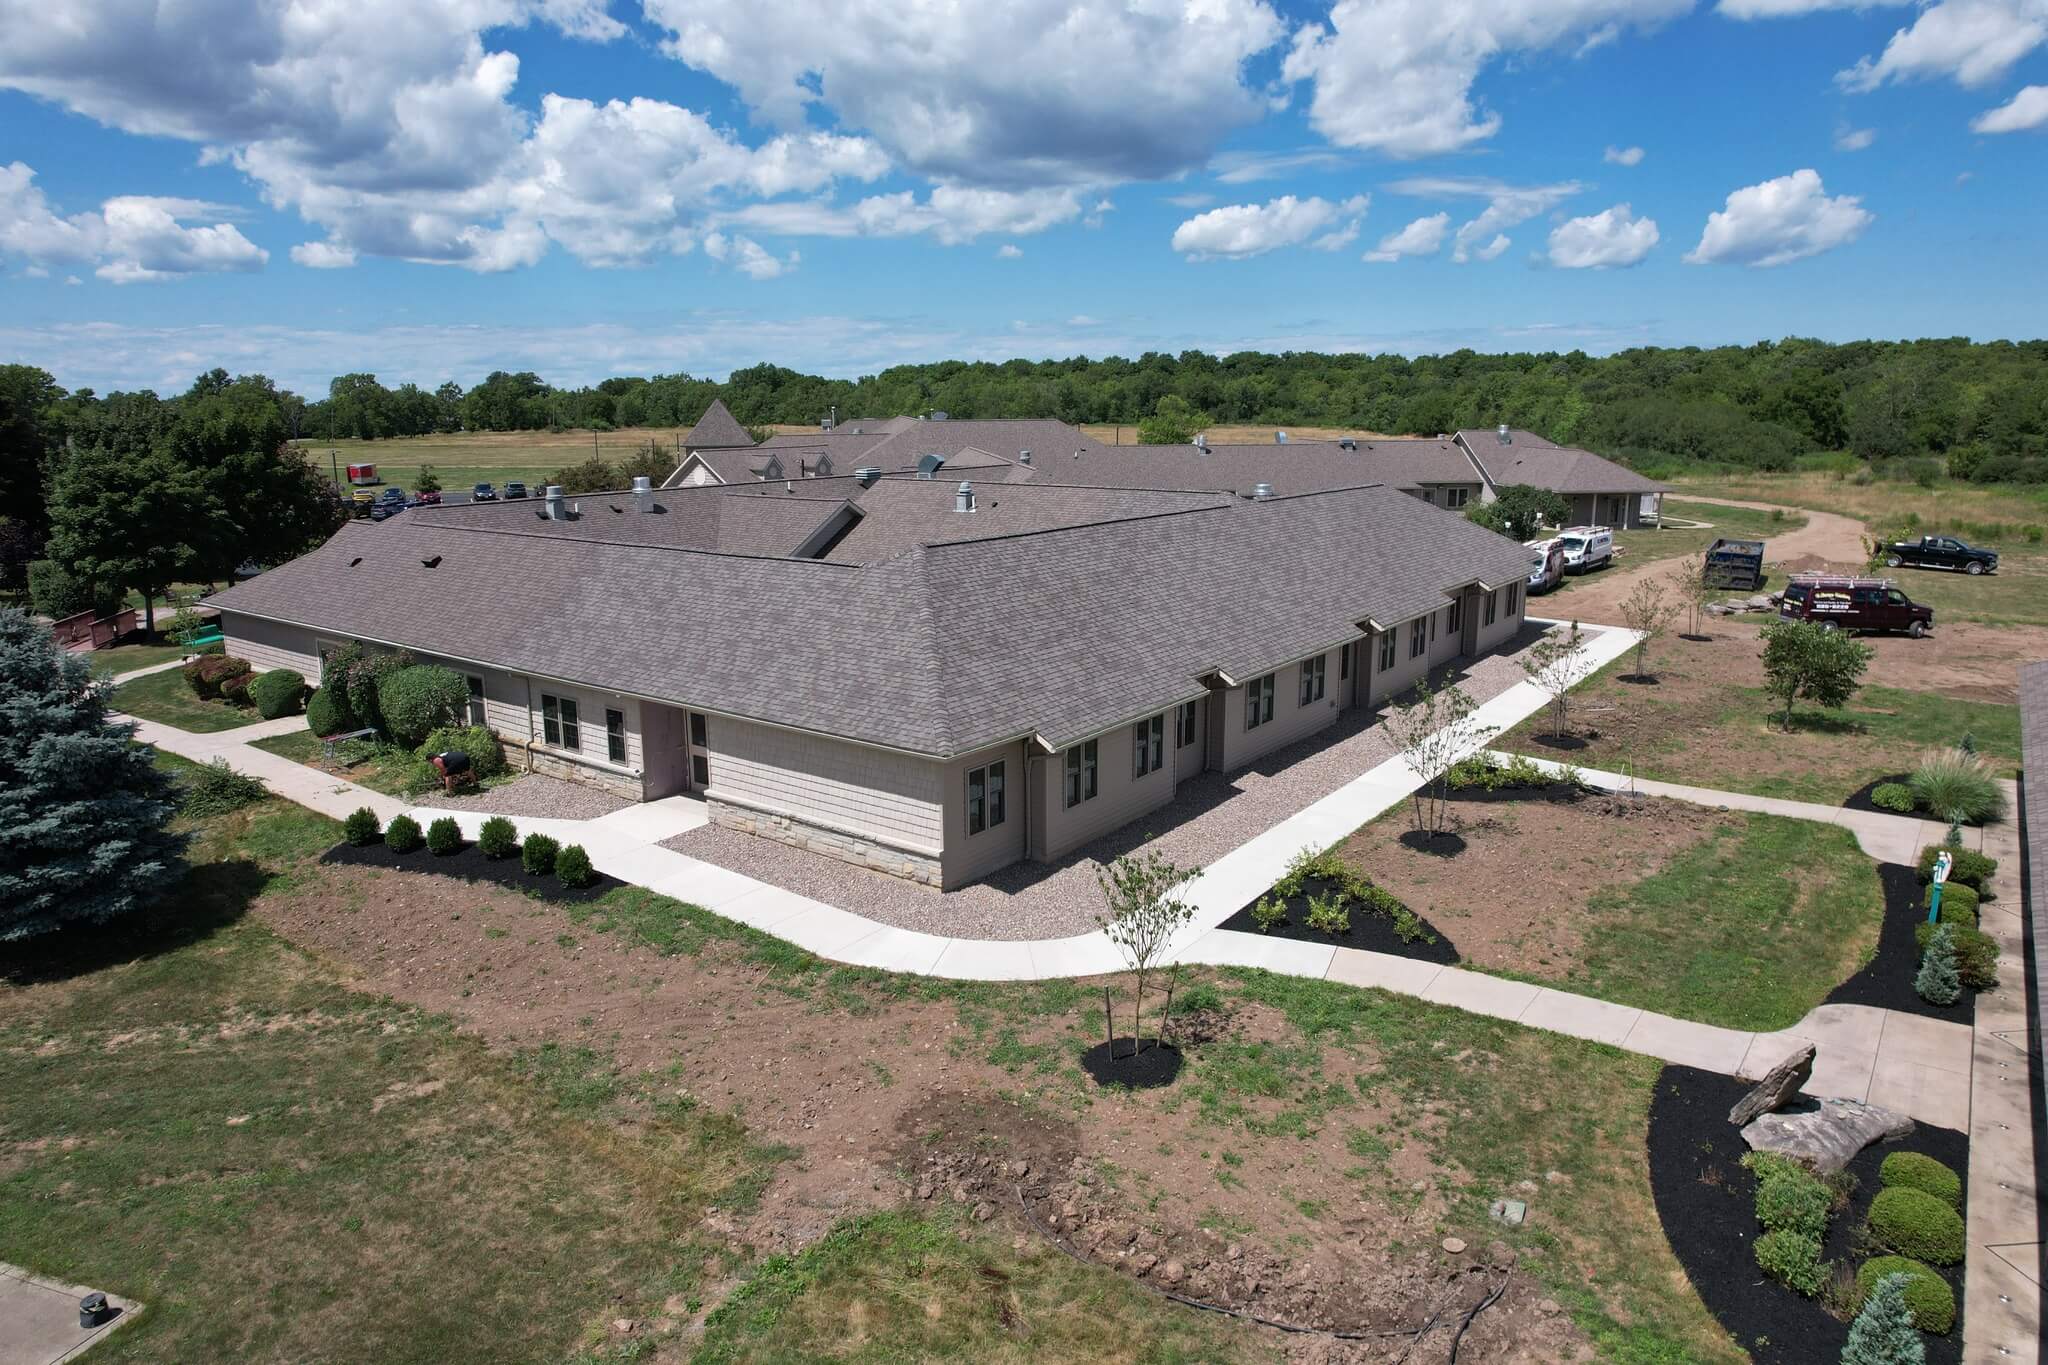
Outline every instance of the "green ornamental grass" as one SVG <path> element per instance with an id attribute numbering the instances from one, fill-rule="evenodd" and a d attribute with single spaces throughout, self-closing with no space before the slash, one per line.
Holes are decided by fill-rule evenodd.
<path id="1" fill-rule="evenodd" d="M 1981 756 L 1950 748 L 1933 748 L 1924 753 L 1908 780 L 1918 806 L 1932 813 L 1936 818 L 1952 822 L 1980 823 L 2002 817 L 2006 801 L 1991 764 Z"/>

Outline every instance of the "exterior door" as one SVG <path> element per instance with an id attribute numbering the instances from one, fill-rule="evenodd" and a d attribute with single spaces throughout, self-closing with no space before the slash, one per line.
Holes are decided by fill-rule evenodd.
<path id="1" fill-rule="evenodd" d="M 686 713 L 685 739 L 686 775 L 685 789 L 701 793 L 710 785 L 707 717 L 702 712 L 690 711 Z"/>

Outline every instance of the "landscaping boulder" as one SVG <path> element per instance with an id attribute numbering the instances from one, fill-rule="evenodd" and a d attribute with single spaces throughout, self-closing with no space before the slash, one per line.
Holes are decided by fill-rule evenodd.
<path id="1" fill-rule="evenodd" d="M 1817 1101 L 1803 1101 L 1793 1107 L 1760 1115 L 1741 1129 L 1741 1136 L 1753 1150 L 1776 1152 L 1803 1161 L 1822 1176 L 1842 1170 L 1864 1147 L 1875 1141 L 1904 1138 L 1914 1130 L 1913 1120 L 1897 1112 L 1849 1099 L 1830 1098 Z"/>
<path id="2" fill-rule="evenodd" d="M 1811 1077 L 1816 1057 L 1816 1047 L 1809 1042 L 1774 1067 L 1759 1084 L 1731 1109 L 1728 1121 L 1739 1127 L 1792 1101 Z"/>

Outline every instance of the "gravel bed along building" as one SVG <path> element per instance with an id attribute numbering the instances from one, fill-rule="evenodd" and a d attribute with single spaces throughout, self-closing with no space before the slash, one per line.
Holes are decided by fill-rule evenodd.
<path id="1" fill-rule="evenodd" d="M 627 807 L 632 803 L 598 789 L 539 774 L 527 774 L 501 785 L 469 794 L 450 796 L 437 792 L 418 798 L 418 805 L 483 812 L 511 817 L 580 820 L 596 819 Z"/>
<path id="2" fill-rule="evenodd" d="M 1173 802 L 1051 864 L 1017 862 L 976 883 L 945 892 L 712 824 L 665 840 L 664 846 L 895 927 L 946 935 L 1009 941 L 1055 938 L 1091 931 L 1103 902 L 1095 875 L 1103 864 L 1146 843 L 1181 867 L 1205 866 L 1395 755 L 1375 710 L 1346 711 L 1332 726 L 1231 773 L 1205 773 L 1183 784 Z M 1455 682 L 1482 704 L 1525 678 L 1516 657 L 1542 634 L 1533 624 L 1506 650 L 1442 670 L 1437 683 Z"/>

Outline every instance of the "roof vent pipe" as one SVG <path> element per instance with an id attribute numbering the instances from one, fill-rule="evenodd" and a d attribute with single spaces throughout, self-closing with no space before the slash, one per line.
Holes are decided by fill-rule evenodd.
<path id="1" fill-rule="evenodd" d="M 558 485 L 547 485 L 544 491 L 544 499 L 546 515 L 549 519 L 560 520 L 566 519 L 563 502 L 563 488 Z"/>
<path id="2" fill-rule="evenodd" d="M 1340 449 L 1347 451 L 1355 451 L 1357 447 L 1357 443 L 1354 438 L 1346 437 L 1340 439 L 1339 443 Z"/>
<path id="3" fill-rule="evenodd" d="M 864 466 L 856 469 L 855 477 L 860 486 L 864 488 L 871 487 L 879 478 L 882 472 L 879 467 L 869 466 Z"/>
<path id="4" fill-rule="evenodd" d="M 1258 482 L 1254 486 L 1252 494 L 1254 500 L 1263 501 L 1268 500 L 1273 496 L 1272 484 L 1265 482 Z"/>
<path id="5" fill-rule="evenodd" d="M 652 511 L 653 493 L 650 476 L 635 475 L 632 482 L 632 493 L 636 511 L 646 513 Z"/>
<path id="6" fill-rule="evenodd" d="M 1206 432 L 1199 432 L 1193 439 L 1194 446 L 1203 454 L 1209 453 L 1209 447 Z"/>
<path id="7" fill-rule="evenodd" d="M 1275 430 L 1274 437 L 1275 444 L 1286 444 L 1288 441 L 1287 433 L 1283 430 Z"/>
<path id="8" fill-rule="evenodd" d="M 1018 454 L 1018 463 L 1029 467 L 1033 461 L 1031 449 L 1026 448 L 1020 450 Z"/>
<path id="9" fill-rule="evenodd" d="M 1506 423 L 1500 423 L 1497 428 L 1497 437 L 1500 443 L 1505 444 L 1510 443 L 1510 429 Z"/>
<path id="10" fill-rule="evenodd" d="M 962 481 L 956 489 L 955 502 L 955 512 L 970 513 L 976 510 L 975 492 L 970 481 Z"/>

